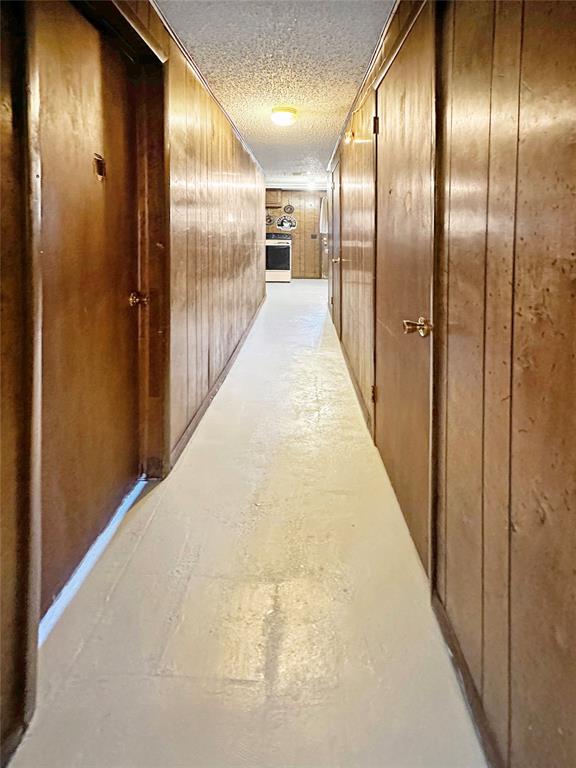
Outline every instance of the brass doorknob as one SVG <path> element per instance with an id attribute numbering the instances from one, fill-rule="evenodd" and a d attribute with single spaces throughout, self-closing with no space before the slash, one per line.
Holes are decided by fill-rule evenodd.
<path id="1" fill-rule="evenodd" d="M 135 307 L 140 305 L 145 307 L 149 302 L 149 298 L 144 294 L 138 291 L 132 291 L 129 296 L 129 307 Z"/>
<path id="2" fill-rule="evenodd" d="M 418 321 L 404 320 L 403 323 L 404 334 L 409 334 L 418 332 L 420 336 L 425 337 L 429 335 L 433 329 L 433 325 L 430 320 L 421 316 Z"/>
<path id="3" fill-rule="evenodd" d="M 332 263 L 336 263 L 340 262 L 340 259 L 338 258 L 332 258 Z"/>

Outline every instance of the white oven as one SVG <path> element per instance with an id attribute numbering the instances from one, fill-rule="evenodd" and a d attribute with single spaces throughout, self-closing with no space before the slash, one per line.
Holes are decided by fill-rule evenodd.
<path id="1" fill-rule="evenodd" d="M 266 282 L 291 282 L 291 235 L 282 233 L 268 233 L 266 239 Z"/>

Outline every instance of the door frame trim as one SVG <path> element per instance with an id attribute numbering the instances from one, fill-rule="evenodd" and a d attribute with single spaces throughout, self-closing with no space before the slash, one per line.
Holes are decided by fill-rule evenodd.
<path id="1" fill-rule="evenodd" d="M 439 198 L 443 187 L 443 170 L 441 160 L 445 148 L 440 145 L 443 135 L 439 127 L 442 116 L 442 98 L 443 88 L 441 62 L 442 52 L 442 42 L 441 27 L 444 8 L 433 6 L 434 41 L 434 86 L 433 153 L 433 206 L 432 210 L 433 242 L 433 271 L 431 287 L 431 307 L 434 330 L 432 334 L 431 405 L 431 440 L 430 444 L 431 458 L 431 506 L 429 540 L 430 573 L 429 578 L 430 595 L 433 606 L 437 598 L 438 587 L 439 538 L 438 534 L 439 514 L 438 505 L 440 476 L 439 465 L 440 447 L 440 425 L 441 421 L 439 411 L 441 383 L 439 379 L 441 367 L 440 362 L 440 346 L 438 334 L 442 332 L 440 328 L 440 319 L 444 314 L 439 287 L 440 275 L 439 267 L 443 224 L 442 216 L 444 201 Z M 442 616 L 438 620 L 442 624 Z"/>
<path id="2" fill-rule="evenodd" d="M 436 538 L 437 522 L 437 502 L 438 462 L 437 439 L 438 422 L 437 415 L 437 365 L 438 345 L 436 340 L 437 334 L 434 329 L 430 336 L 430 363 L 429 396 L 430 400 L 429 445 L 429 515 L 428 548 L 428 570 L 430 594 L 432 599 L 436 579 L 437 561 L 437 542 Z M 438 114 L 438 19 L 437 4 L 427 0 L 431 5 L 433 46 L 432 85 L 431 154 L 430 160 L 431 180 L 431 247 L 430 313 L 430 317 L 435 330 L 437 317 L 436 306 L 437 302 L 438 258 L 437 218 L 438 184 L 438 155 L 437 146 L 438 132 L 437 128 Z"/>
<path id="3" fill-rule="evenodd" d="M 169 355 L 168 351 L 170 315 L 169 310 L 170 284 L 169 190 L 166 133 L 167 120 L 166 73 L 163 66 L 148 57 L 141 62 L 144 75 L 138 87 L 139 98 L 136 124 L 137 204 L 139 225 L 138 240 L 138 289 L 149 298 L 149 304 L 139 311 L 139 434 L 141 469 L 148 478 L 164 478 L 169 470 Z"/>
<path id="4" fill-rule="evenodd" d="M 140 66 L 143 76 L 137 84 L 138 105 L 135 122 L 136 142 L 136 200 L 138 224 L 137 246 L 138 250 L 138 285 L 134 287 L 149 298 L 149 305 L 138 309 L 138 329 L 139 450 L 140 472 L 153 479 L 165 478 L 170 468 L 169 433 L 169 305 L 170 289 L 169 166 L 167 127 L 167 55 L 157 41 L 128 8 L 122 8 L 113 0 L 70 0 L 71 4 L 91 23 L 123 51 L 125 55 Z"/>

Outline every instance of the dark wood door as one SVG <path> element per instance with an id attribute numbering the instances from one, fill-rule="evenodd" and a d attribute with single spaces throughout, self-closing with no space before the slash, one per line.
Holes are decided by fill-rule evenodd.
<path id="1" fill-rule="evenodd" d="M 36 581 L 37 530 L 31 508 L 30 492 L 32 473 L 31 449 L 32 379 L 31 329 L 33 320 L 33 296 L 26 241 L 26 163 L 24 73 L 24 3 L 4 3 L 1 8 L 0 87 L 0 196 L 3 205 L 0 220 L 0 272 L 1 276 L 0 333 L 1 364 L 0 369 L 0 496 L 1 500 L 0 533 L 0 765 L 6 765 L 29 721 L 34 707 L 35 688 L 37 604 Z"/>
<path id="2" fill-rule="evenodd" d="M 42 210 L 40 240 L 43 279 L 42 554 L 42 611 L 47 609 L 139 475 L 138 407 L 138 309 L 129 306 L 129 295 L 138 285 L 134 110 L 127 60 L 69 2 L 34 3 L 33 12 L 36 58 L 40 92 L 39 138 L 42 161 Z"/>
<path id="3" fill-rule="evenodd" d="M 428 569 L 429 519 L 430 509 L 431 337 L 414 332 L 404 335 L 403 320 L 416 321 L 421 317 L 431 320 L 432 251 L 433 247 L 433 82 L 434 60 L 432 7 L 429 3 L 422 12 L 378 89 L 377 106 L 380 122 L 377 141 L 377 238 L 376 295 L 376 368 L 375 439 L 424 566 Z"/>
<path id="4" fill-rule="evenodd" d="M 332 206 L 332 242 L 330 272 L 330 281 L 332 308 L 332 316 L 335 327 L 339 337 L 341 336 L 341 320 L 342 316 L 341 305 L 341 262 L 340 207 L 340 165 L 336 164 L 332 174 L 332 188 L 331 192 Z"/>

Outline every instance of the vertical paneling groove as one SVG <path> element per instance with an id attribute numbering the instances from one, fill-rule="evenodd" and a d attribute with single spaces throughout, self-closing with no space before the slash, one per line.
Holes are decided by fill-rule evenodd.
<path id="1" fill-rule="evenodd" d="M 168 139 L 170 151 L 169 181 L 170 187 L 170 252 L 171 256 L 170 277 L 170 446 L 174 445 L 182 434 L 188 422 L 188 355 L 187 245 L 186 157 L 186 65 L 175 43 L 171 41 L 168 74 Z"/>
<path id="2" fill-rule="evenodd" d="M 208 120 L 209 98 L 206 92 L 201 88 L 199 88 L 200 102 L 198 106 L 199 123 L 204 126 L 204 130 L 199 130 L 199 140 L 201 145 L 202 167 L 199 194 L 200 219 L 199 226 L 199 237 L 202 256 L 202 350 L 201 354 L 202 372 L 202 401 L 208 395 L 210 384 L 210 317 L 209 313 L 210 301 L 210 272 L 208 232 L 209 218 L 208 207 L 209 149 Z"/>
<path id="3" fill-rule="evenodd" d="M 510 398 L 508 432 L 508 525 L 507 548 L 508 561 L 507 580 L 508 599 L 507 652 L 507 668 L 508 672 L 507 687 L 507 723 L 506 748 L 502 758 L 506 768 L 513 768 L 512 755 L 512 607 L 511 603 L 512 593 L 512 533 L 513 529 L 511 509 L 512 503 L 512 458 L 513 444 L 512 440 L 513 424 L 512 418 L 514 393 L 514 335 L 516 290 L 516 267 L 518 212 L 518 184 L 519 162 L 521 90 L 525 0 L 522 0 L 522 9 L 517 89 L 515 97 L 516 111 L 516 158 L 514 184 L 514 235 L 511 280 L 511 303 L 509 315 L 510 329 Z"/>
<path id="4" fill-rule="evenodd" d="M 437 62 L 436 89 L 437 95 L 436 118 L 437 122 L 436 175 L 436 202 L 435 249 L 436 255 L 435 274 L 436 286 L 434 307 L 435 341 L 435 367 L 436 447 L 436 518 L 434 523 L 436 527 L 435 546 L 435 587 L 444 604 L 446 600 L 447 538 L 446 485 L 447 405 L 449 270 L 449 242 L 450 196 L 451 129 L 452 103 L 450 98 L 453 50 L 454 22 L 454 5 L 450 4 L 442 7 L 437 16 Z"/>
<path id="5" fill-rule="evenodd" d="M 210 151 L 208 182 L 208 199 L 209 223 L 207 235 L 209 242 L 210 295 L 210 362 L 211 366 L 210 377 L 210 387 L 215 383 L 220 362 L 219 326 L 213 322 L 214 312 L 221 319 L 222 315 L 221 304 L 221 285 L 220 272 L 219 231 L 217 217 L 217 187 L 220 183 L 219 174 L 219 132 L 217 124 L 217 115 L 209 109 L 208 114 L 209 119 L 208 128 L 210 137 L 209 142 L 209 153 Z"/>
<path id="6" fill-rule="evenodd" d="M 485 221 L 484 244 L 483 301 L 482 360 L 481 364 L 482 380 L 481 468 L 481 645 L 480 649 L 481 667 L 481 673 L 479 691 L 482 696 L 484 689 L 484 661 L 485 639 L 485 568 L 486 554 L 485 477 L 486 419 L 486 365 L 487 343 L 487 307 L 488 249 L 489 205 L 492 178 L 491 174 L 492 162 L 491 158 L 492 146 L 492 118 L 493 96 L 495 30 L 496 10 L 495 6 L 492 15 L 492 34 L 490 64 L 489 108 L 488 125 L 488 151 L 485 208 L 486 212 Z"/>
<path id="7" fill-rule="evenodd" d="M 191 417 L 196 413 L 207 393 L 202 391 L 202 329 L 201 325 L 202 311 L 202 284 L 200 242 L 202 235 L 199 229 L 200 203 L 200 174 L 201 134 L 199 120 L 199 95 L 200 85 L 190 70 L 188 76 L 190 87 L 187 106 L 189 124 L 187 142 L 187 149 L 189 161 L 189 177 L 188 204 L 191 215 L 191 227 L 189 233 L 189 281 L 189 305 L 192 310 L 191 315 L 193 327 L 189 326 L 190 340 L 190 358 L 193 368 L 189 375 L 191 403 L 190 411 Z"/>
<path id="8" fill-rule="evenodd" d="M 481 689 L 482 615 L 482 468 L 484 284 L 488 169 L 488 148 L 494 5 L 480 1 L 455 4 L 454 51 L 451 93 L 452 112 L 449 252 L 449 274 L 447 399 L 451 410 L 448 418 L 446 463 L 447 483 L 446 507 L 447 535 L 446 607 L 477 687 Z"/>
<path id="9" fill-rule="evenodd" d="M 489 189 L 487 225 L 484 386 L 483 481 L 484 505 L 483 652 L 483 700 L 501 755 L 508 755 L 508 702 L 509 674 L 508 662 L 509 601 L 509 459 L 510 443 L 511 327 L 515 218 L 519 70 L 522 10 L 522 2 L 498 2 L 495 11 L 495 36 L 492 84 Z"/>
<path id="10" fill-rule="evenodd" d="M 195 282 L 194 267 L 193 218 L 194 212 L 193 189 L 193 159 L 192 155 L 194 146 L 193 127 L 193 109 L 194 101 L 192 73 L 185 67 L 184 102 L 185 130 L 184 134 L 185 178 L 184 213 L 186 222 L 185 236 L 186 244 L 185 254 L 186 272 L 186 331 L 187 389 L 187 411 L 186 424 L 191 420 L 195 407 L 195 372 L 196 368 L 195 349 L 195 307 L 194 292 Z"/>

